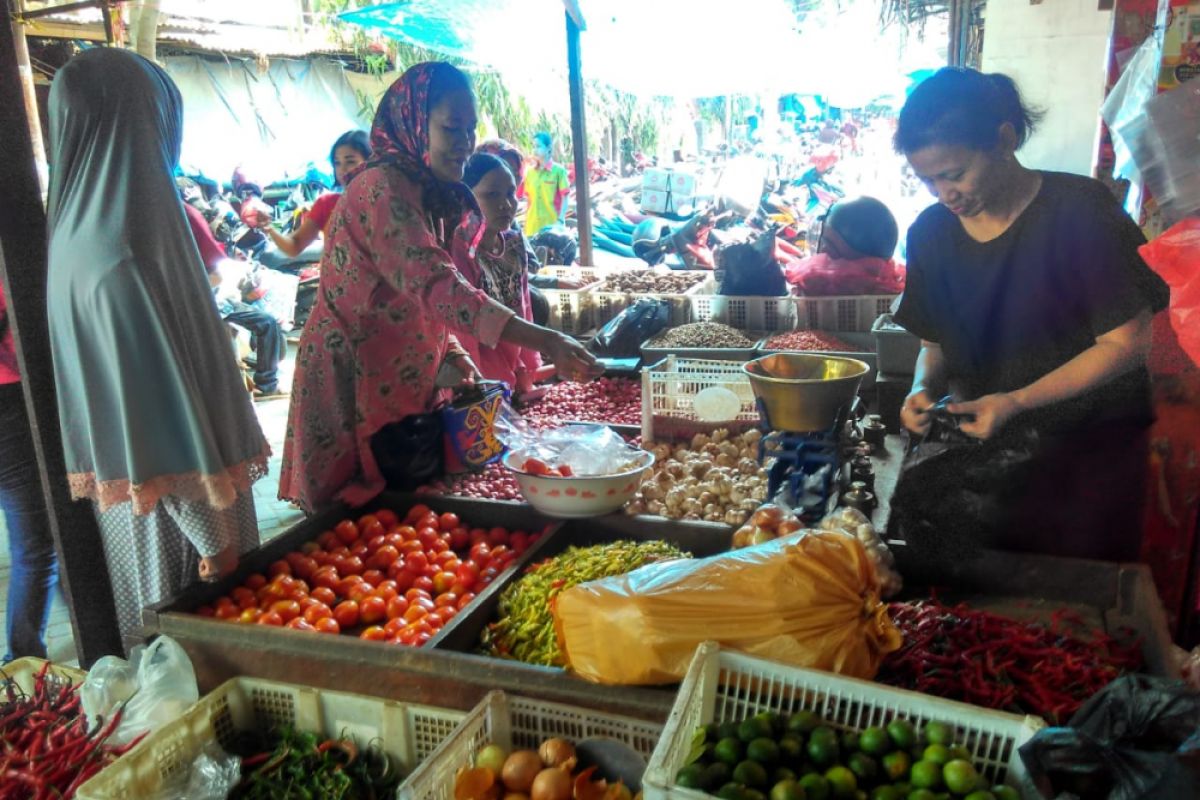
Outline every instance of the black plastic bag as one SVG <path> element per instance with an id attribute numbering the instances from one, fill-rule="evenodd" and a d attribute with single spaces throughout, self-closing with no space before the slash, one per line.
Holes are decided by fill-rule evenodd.
<path id="1" fill-rule="evenodd" d="M 775 233 L 772 229 L 759 234 L 757 238 L 749 241 L 723 245 L 714 251 L 715 271 L 719 286 L 718 294 L 728 296 L 784 296 L 789 292 L 782 269 L 775 258 Z"/>
<path id="2" fill-rule="evenodd" d="M 1200 694 L 1182 682 L 1141 675 L 1127 675 L 1113 682 L 1087 702 L 1073 717 L 1068 727 L 1043 729 L 1018 750 L 1027 770 L 1043 797 L 1105 798 L 1109 800 L 1162 800 L 1200 797 Z"/>
<path id="3" fill-rule="evenodd" d="M 371 437 L 370 443 L 372 452 L 389 488 L 398 491 L 410 491 L 443 474 L 445 457 L 442 416 L 439 412 L 411 415 L 398 422 L 385 425 Z"/>
<path id="4" fill-rule="evenodd" d="M 1038 449 L 1038 434 L 1029 428 L 1017 428 L 988 440 L 972 439 L 958 430 L 959 418 L 945 411 L 946 399 L 932 409 L 933 421 L 929 432 L 921 441 L 910 445 L 891 502 L 890 532 L 906 541 L 915 555 L 927 563 L 951 565 L 980 555 L 984 547 L 1002 547 L 1012 509 L 1016 508 L 1032 473 Z"/>
<path id="5" fill-rule="evenodd" d="M 642 297 L 626 308 L 604 326 L 589 344 L 589 348 L 595 355 L 614 358 L 630 358 L 639 356 L 641 344 L 659 333 L 670 324 L 670 306 L 668 302 L 650 297 Z"/>

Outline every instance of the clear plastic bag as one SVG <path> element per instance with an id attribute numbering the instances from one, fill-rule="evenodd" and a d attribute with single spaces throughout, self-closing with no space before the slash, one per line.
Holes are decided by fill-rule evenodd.
<path id="1" fill-rule="evenodd" d="M 145 732 L 152 731 L 177 718 L 200 698 L 193 666 L 185 651 L 176 641 L 166 636 L 161 636 L 149 645 L 135 647 L 128 661 L 115 656 L 102 657 L 90 670 L 81 688 L 81 702 L 90 727 L 98 726 L 101 719 L 108 720 L 123 705 L 121 722 L 107 741 L 110 745 L 117 746 L 129 743 Z"/>
<path id="2" fill-rule="evenodd" d="M 627 443 L 621 436 L 605 425 L 595 424 L 575 424 L 546 429 L 536 429 L 508 405 L 496 418 L 495 429 L 497 438 L 514 454 L 514 462 L 519 465 L 527 459 L 536 459 L 550 466 L 569 466 L 575 476 L 616 474 L 628 470 L 630 462 L 641 459 L 643 451 Z"/>
<path id="3" fill-rule="evenodd" d="M 210 742 L 186 770 L 174 773 L 155 793 L 144 800 L 225 800 L 241 780 L 241 758 L 227 753 L 215 742 Z"/>

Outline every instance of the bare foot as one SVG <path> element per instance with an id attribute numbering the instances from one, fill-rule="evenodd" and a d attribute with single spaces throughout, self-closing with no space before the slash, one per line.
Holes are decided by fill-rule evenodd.
<path id="1" fill-rule="evenodd" d="M 236 570 L 238 562 L 238 554 L 235 546 L 231 546 L 214 556 L 201 558 L 199 566 L 199 575 L 202 580 L 212 582 L 228 575 Z"/>

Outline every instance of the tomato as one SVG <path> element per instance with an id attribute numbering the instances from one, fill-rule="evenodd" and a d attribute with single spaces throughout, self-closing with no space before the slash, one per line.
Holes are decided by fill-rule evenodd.
<path id="1" fill-rule="evenodd" d="M 311 593 L 311 598 L 316 601 L 331 607 L 336 604 L 337 596 L 333 589 L 325 585 L 318 585 Z"/>
<path id="2" fill-rule="evenodd" d="M 367 569 L 362 575 L 364 581 L 374 587 L 376 587 L 385 580 L 385 574 L 377 569 Z"/>
<path id="3" fill-rule="evenodd" d="M 408 553 L 416 552 L 424 552 L 424 547 L 419 540 L 415 539 L 410 540 L 406 540 L 399 549 L 400 557 L 406 557 Z"/>
<path id="4" fill-rule="evenodd" d="M 399 520 L 397 514 L 393 511 L 389 509 L 382 509 L 376 512 L 375 511 L 375 516 L 382 525 L 386 528 L 390 528 L 398 524 Z"/>
<path id="5" fill-rule="evenodd" d="M 255 573 L 248 576 L 244 582 L 244 586 L 252 591 L 256 591 L 266 585 L 268 581 L 266 577 L 259 573 Z"/>
<path id="6" fill-rule="evenodd" d="M 481 565 L 485 563 L 489 559 L 491 550 L 489 545 L 485 542 L 478 542 L 471 547 L 469 554 L 469 560 Z"/>
<path id="7" fill-rule="evenodd" d="M 414 523 L 414 527 L 418 528 L 427 527 L 437 529 L 438 525 L 438 513 L 431 510 L 427 513 L 423 515 Z"/>
<path id="8" fill-rule="evenodd" d="M 311 557 L 315 552 L 323 550 L 322 549 L 321 545 L 315 541 L 305 542 L 300 548 L 299 552 L 306 556 Z"/>
<path id="9" fill-rule="evenodd" d="M 499 545 L 493 547 L 489 555 L 489 563 L 494 563 L 498 561 L 503 563 L 506 556 L 512 552 L 506 545 Z"/>
<path id="10" fill-rule="evenodd" d="M 471 592 L 467 592 L 459 597 L 457 607 L 460 611 L 468 605 L 477 596 Z"/>
<path id="11" fill-rule="evenodd" d="M 386 641 L 387 636 L 384 630 L 381 626 L 374 625 L 363 630 L 360 634 L 360 638 L 367 641 Z"/>
<path id="12" fill-rule="evenodd" d="M 426 504 L 417 504 L 410 508 L 406 516 L 406 521 L 410 523 L 431 512 L 430 509 Z"/>
<path id="13" fill-rule="evenodd" d="M 420 589 L 431 595 L 433 592 L 433 583 L 431 578 L 425 575 L 421 575 L 414 580 L 413 584 L 414 588 Z"/>
<path id="14" fill-rule="evenodd" d="M 325 633 L 340 634 L 340 627 L 337 621 L 332 617 L 325 617 L 318 620 L 314 625 L 315 629 L 321 633 Z"/>
<path id="15" fill-rule="evenodd" d="M 523 533 L 515 533 L 510 536 L 509 544 L 517 554 L 521 554 L 528 548 L 529 544 L 528 536 Z"/>
<path id="16" fill-rule="evenodd" d="M 378 522 L 377 517 L 373 514 L 369 513 L 360 516 L 356 522 L 356 526 L 359 531 L 362 531 L 370 524 Z"/>
<path id="17" fill-rule="evenodd" d="M 293 566 L 293 573 L 299 578 L 305 580 L 309 580 L 320 566 L 319 562 L 313 558 L 305 556 L 298 560 Z"/>
<path id="18" fill-rule="evenodd" d="M 464 586 L 469 588 L 473 586 L 478 579 L 480 573 L 480 569 L 474 561 L 465 561 L 460 564 L 456 571 L 456 576 L 457 582 Z"/>
<path id="19" fill-rule="evenodd" d="M 260 625 L 279 626 L 284 626 L 284 619 L 277 613 L 272 611 L 268 611 L 260 615 L 256 623 Z"/>
<path id="20" fill-rule="evenodd" d="M 361 542 L 351 547 L 350 551 L 350 555 L 364 560 L 369 556 L 370 552 L 365 542 Z"/>
<path id="21" fill-rule="evenodd" d="M 454 572 L 443 571 L 436 574 L 433 579 L 434 589 L 434 594 L 441 594 L 449 591 L 455 583 L 457 579 Z"/>
<path id="22" fill-rule="evenodd" d="M 426 591 L 415 587 L 408 590 L 405 594 L 405 599 L 411 603 L 416 599 L 424 597 L 431 599 L 431 595 Z"/>
<path id="23" fill-rule="evenodd" d="M 282 575 L 290 576 L 292 573 L 292 569 L 289 563 L 283 560 L 279 560 L 272 563 L 268 568 L 267 573 L 269 577 L 273 578 Z"/>
<path id="24" fill-rule="evenodd" d="M 340 546 L 341 542 L 338 536 L 332 531 L 324 531 L 316 540 L 323 550 L 327 551 L 331 551 Z"/>
<path id="25" fill-rule="evenodd" d="M 411 525 L 405 525 L 398 528 L 395 535 L 400 535 L 404 541 L 408 541 L 415 540 L 417 536 L 416 528 Z"/>
<path id="26" fill-rule="evenodd" d="M 433 637 L 431 633 L 420 632 L 411 640 L 411 646 L 417 647 L 421 647 L 425 644 Z"/>
<path id="27" fill-rule="evenodd" d="M 386 615 L 389 620 L 403 617 L 409 606 L 408 602 L 404 597 L 396 596 L 387 601 L 386 608 Z"/>
<path id="28" fill-rule="evenodd" d="M 431 547 L 434 542 L 438 540 L 438 533 L 435 528 L 426 526 L 418 529 L 417 534 L 417 539 L 421 544 L 423 548 L 427 549 Z"/>
<path id="29" fill-rule="evenodd" d="M 245 587 L 237 587 L 230 592 L 230 596 L 235 604 L 242 609 L 257 606 L 257 598 L 254 592 Z"/>
<path id="30" fill-rule="evenodd" d="M 194 613 L 203 617 L 215 617 L 216 615 L 215 609 L 211 606 L 207 605 L 203 605 L 196 609 Z"/>
<path id="31" fill-rule="evenodd" d="M 367 596 L 360 603 L 360 622 L 369 625 L 373 625 L 386 619 L 388 614 L 386 614 L 387 604 L 382 598 L 371 596 Z"/>
<path id="32" fill-rule="evenodd" d="M 450 544 L 453 550 L 461 552 L 468 549 L 470 539 L 467 529 L 462 527 L 458 527 L 451 532 Z"/>
<path id="33" fill-rule="evenodd" d="M 338 566 L 340 574 L 347 575 L 361 575 L 364 569 L 364 564 L 362 559 L 357 556 L 349 556 L 341 560 L 343 562 Z"/>
<path id="34" fill-rule="evenodd" d="M 317 631 L 315 627 L 301 617 L 290 620 L 285 626 L 292 629 L 314 632 Z"/>
<path id="35" fill-rule="evenodd" d="M 389 640 L 396 638 L 408 623 L 401 618 L 390 618 L 387 623 L 383 626 L 385 632 Z"/>
<path id="36" fill-rule="evenodd" d="M 414 551 L 407 554 L 405 558 L 405 565 L 406 569 L 419 574 L 428 566 L 429 562 L 427 555 L 422 551 Z"/>
<path id="37" fill-rule="evenodd" d="M 340 542 L 345 545 L 349 545 L 356 541 L 359 537 L 359 532 L 357 527 L 352 520 L 343 520 L 337 524 L 334 530 L 335 535 Z"/>
<path id="38" fill-rule="evenodd" d="M 396 581 L 391 579 L 386 579 L 376 586 L 375 590 L 375 594 L 379 596 L 385 596 L 385 599 L 398 595 L 400 592 L 399 587 Z"/>
<path id="39" fill-rule="evenodd" d="M 361 581 L 349 590 L 346 596 L 348 599 L 361 604 L 364 599 L 372 595 L 374 590 L 372 586 L 364 581 Z"/>
<path id="40" fill-rule="evenodd" d="M 441 531 L 451 531 L 460 525 L 460 521 L 458 516 L 451 512 L 446 512 L 439 515 L 438 526 Z"/>
<path id="41" fill-rule="evenodd" d="M 360 615 L 358 603 L 349 599 L 338 604 L 333 610 L 333 617 L 338 623 L 341 628 L 350 628 L 354 627 L 358 624 Z"/>
<path id="42" fill-rule="evenodd" d="M 378 536 L 382 536 L 386 534 L 385 526 L 377 519 L 374 519 L 365 525 L 360 523 L 359 528 L 364 539 L 371 539 Z"/>
<path id="43" fill-rule="evenodd" d="M 445 552 L 451 552 L 449 542 L 440 538 L 432 542 L 429 549 L 434 553 L 439 554 Z"/>
<path id="44" fill-rule="evenodd" d="M 351 591 L 362 582 L 361 576 L 348 576 L 338 580 L 334 588 L 336 594 L 340 597 L 348 597 Z"/>
<path id="45" fill-rule="evenodd" d="M 341 579 L 340 575 L 335 566 L 322 566 L 315 572 L 312 579 L 314 586 L 319 587 L 333 588 L 337 586 Z"/>
<path id="46" fill-rule="evenodd" d="M 413 622 L 423 617 L 429 613 L 429 610 L 418 604 L 411 604 L 406 610 L 402 617 L 407 622 Z"/>
<path id="47" fill-rule="evenodd" d="M 406 540 L 401 534 L 393 532 L 388 534 L 384 537 L 385 544 L 394 547 L 398 552 Z"/>
<path id="48" fill-rule="evenodd" d="M 440 609 L 436 609 L 433 611 L 428 612 L 425 616 L 421 618 L 421 621 L 425 622 L 431 626 L 435 630 L 440 629 L 444 624 L 445 618 Z"/>
<path id="49" fill-rule="evenodd" d="M 446 592 L 437 596 L 434 601 L 435 606 L 439 608 L 450 606 L 454 606 L 458 600 L 458 596 L 452 592 Z"/>
<path id="50" fill-rule="evenodd" d="M 406 592 L 413 587 L 416 575 L 401 566 L 397 564 L 388 570 L 390 575 L 394 569 L 396 571 L 392 579 L 396 586 L 397 591 L 401 593 Z"/>
<path id="51" fill-rule="evenodd" d="M 323 602 L 313 601 L 313 603 L 303 610 L 303 618 L 311 624 L 315 624 L 319 619 L 332 617 L 333 613 L 331 608 Z"/>
<path id="52" fill-rule="evenodd" d="M 301 610 L 299 603 L 295 600 L 279 600 L 272 604 L 269 610 L 278 614 L 286 622 L 300 616 Z"/>
<path id="53" fill-rule="evenodd" d="M 368 566 L 376 569 L 385 570 L 400 557 L 400 550 L 395 546 L 385 543 L 378 547 L 367 562 Z"/>
<path id="54" fill-rule="evenodd" d="M 318 550 L 313 553 L 311 557 L 318 567 L 318 568 L 332 564 L 332 555 L 323 550 Z"/>
<path id="55" fill-rule="evenodd" d="M 445 622 L 448 622 L 460 612 L 457 606 L 447 606 L 439 609 L 439 614 L 441 615 Z"/>
<path id="56" fill-rule="evenodd" d="M 251 624 L 256 623 L 262 613 L 256 606 L 252 606 L 243 610 L 237 619 L 238 622 L 246 624 Z"/>
<path id="57" fill-rule="evenodd" d="M 507 545 L 509 541 L 509 531 L 502 527 L 493 527 L 488 533 L 488 543 L 494 547 L 498 545 Z"/>

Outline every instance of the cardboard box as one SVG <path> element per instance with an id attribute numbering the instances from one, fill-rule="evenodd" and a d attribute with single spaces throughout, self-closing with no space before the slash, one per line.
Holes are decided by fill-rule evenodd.
<path id="1" fill-rule="evenodd" d="M 665 193 L 669 191 L 671 187 L 671 171 L 660 168 L 647 168 L 643 173 L 642 187 L 643 191 L 649 190 L 658 191 Z"/>
<path id="2" fill-rule="evenodd" d="M 648 213 L 662 213 L 668 210 L 669 193 L 665 190 L 651 190 L 643 189 L 641 195 L 641 200 L 640 207 L 643 212 Z"/>
<path id="3" fill-rule="evenodd" d="M 670 173 L 670 187 L 673 194 L 677 196 L 688 197 L 693 197 L 696 193 L 697 179 L 695 175 L 687 172 L 677 172 Z"/>

